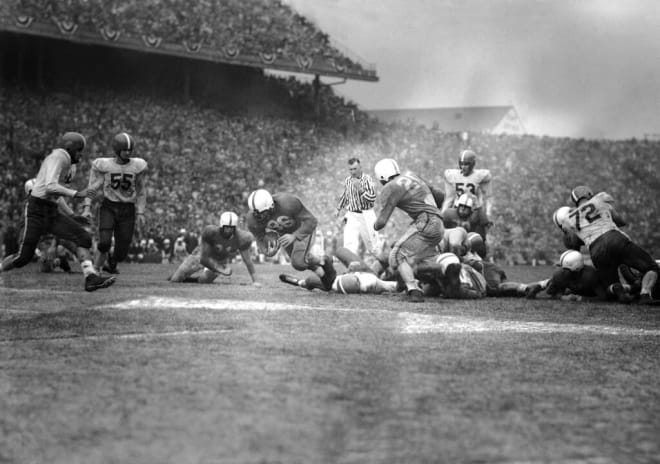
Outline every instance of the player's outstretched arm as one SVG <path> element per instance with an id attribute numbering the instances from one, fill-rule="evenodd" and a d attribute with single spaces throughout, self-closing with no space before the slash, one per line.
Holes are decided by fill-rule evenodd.
<path id="1" fill-rule="evenodd" d="M 240 252 L 242 259 L 249 273 L 252 280 L 254 286 L 260 287 L 263 285 L 257 280 L 256 273 L 254 264 L 250 255 L 249 249 L 240 250 Z"/>

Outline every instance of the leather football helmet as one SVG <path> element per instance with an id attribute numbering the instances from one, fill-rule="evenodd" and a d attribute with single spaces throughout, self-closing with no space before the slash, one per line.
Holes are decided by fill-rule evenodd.
<path id="1" fill-rule="evenodd" d="M 116 155 L 123 151 L 131 152 L 134 148 L 134 142 L 132 138 L 127 132 L 122 132 L 116 135 L 115 135 L 112 141 L 112 148 Z"/>
<path id="2" fill-rule="evenodd" d="M 464 150 L 460 153 L 458 162 L 459 168 L 462 174 L 466 176 L 471 174 L 476 164 L 476 153 L 472 150 L 468 149 Z"/>
<path id="3" fill-rule="evenodd" d="M 593 191 L 587 186 L 581 185 L 574 188 L 571 193 L 571 198 L 573 202 L 577 205 L 580 200 L 584 198 L 588 200 L 593 197 Z"/>
<path id="4" fill-rule="evenodd" d="M 80 155 L 86 146 L 86 141 L 85 137 L 81 134 L 76 132 L 67 132 L 61 136 L 61 147 L 68 152 L 71 157 L 71 162 L 75 165 L 80 159 Z"/>

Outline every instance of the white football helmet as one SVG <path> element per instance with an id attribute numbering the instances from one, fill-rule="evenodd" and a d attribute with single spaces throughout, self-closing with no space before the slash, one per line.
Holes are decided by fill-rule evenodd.
<path id="1" fill-rule="evenodd" d="M 32 178 L 26 181 L 25 180 L 24 187 L 25 192 L 28 196 L 30 194 L 36 182 L 36 178 Z"/>
<path id="2" fill-rule="evenodd" d="M 235 227 L 238 225 L 238 221 L 239 219 L 237 214 L 233 212 L 229 211 L 228 211 L 221 213 L 220 220 L 220 227 Z"/>
<path id="3" fill-rule="evenodd" d="M 460 263 L 460 259 L 453 253 L 443 253 L 436 257 L 436 263 L 440 264 L 441 271 L 444 273 L 450 264 L 456 264 Z"/>
<path id="4" fill-rule="evenodd" d="M 274 208 L 274 201 L 270 193 L 264 189 L 258 189 L 251 193 L 248 198 L 248 208 L 259 221 L 263 221 L 267 219 Z"/>
<path id="5" fill-rule="evenodd" d="M 385 183 L 389 181 L 391 177 L 400 174 L 400 170 L 397 162 L 393 159 L 389 158 L 385 158 L 377 162 L 374 168 L 375 174 L 378 179 L 383 183 Z"/>
<path id="6" fill-rule="evenodd" d="M 580 252 L 573 250 L 566 250 L 560 257 L 559 262 L 559 266 L 565 269 L 572 271 L 577 271 L 581 270 L 584 266 L 584 260 L 582 255 Z"/>
<path id="7" fill-rule="evenodd" d="M 567 206 L 562 206 L 556 210 L 553 214 L 553 221 L 557 227 L 563 230 L 562 223 L 566 221 L 568 218 L 571 208 Z"/>

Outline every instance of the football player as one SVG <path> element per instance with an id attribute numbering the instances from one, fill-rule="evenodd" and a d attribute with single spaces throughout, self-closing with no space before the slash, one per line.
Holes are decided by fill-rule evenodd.
<path id="1" fill-rule="evenodd" d="M 467 149 L 460 152 L 458 163 L 459 169 L 446 169 L 444 173 L 445 188 L 442 212 L 449 220 L 458 217 L 457 207 L 460 196 L 465 192 L 474 195 L 475 200 L 471 210 L 477 217 L 476 222 L 480 228 L 477 232 L 486 240 L 486 230 L 490 222 L 488 216 L 490 208 L 489 188 L 492 177 L 489 169 L 475 169 L 476 161 L 476 155 L 473 150 Z"/>
<path id="2" fill-rule="evenodd" d="M 414 220 L 408 230 L 396 241 L 389 255 L 389 266 L 393 271 L 397 271 L 406 285 L 409 301 L 414 302 L 423 302 L 423 293 L 414 274 L 413 267 L 416 263 L 436 253 L 436 247 L 442 239 L 444 234 L 444 227 L 441 214 L 434 197 L 432 189 L 425 181 L 415 174 L 410 172 L 402 174 L 397 163 L 394 159 L 387 158 L 379 161 L 375 166 L 375 175 L 384 187 L 381 194 L 383 205 L 374 227 L 377 231 L 383 229 L 397 206 Z"/>
<path id="3" fill-rule="evenodd" d="M 557 298 L 570 301 L 579 301 L 585 298 L 604 300 L 611 300 L 615 299 L 622 303 L 630 303 L 633 298 L 630 292 L 630 286 L 625 286 L 618 282 L 605 285 L 601 280 L 594 266 L 585 265 L 582 253 L 575 250 L 567 250 L 560 256 L 558 264 L 559 268 L 550 278 L 528 286 L 526 297 L 533 300 L 539 293 L 543 291 L 552 298 Z"/>
<path id="4" fill-rule="evenodd" d="M 114 274 L 118 273 L 117 264 L 126 258 L 130 247 L 137 219 L 137 224 L 141 231 L 145 224 L 144 214 L 146 203 L 146 193 L 145 182 L 147 163 L 144 159 L 132 156 L 135 145 L 133 138 L 125 131 L 114 136 L 112 141 L 113 157 L 103 157 L 95 159 L 92 163 L 89 178 L 88 189 L 95 191 L 102 189 L 104 198 L 100 206 L 98 215 L 99 237 L 97 247 L 96 267 Z M 91 218 L 92 199 L 85 199 L 83 216 Z M 114 251 L 110 256 L 110 252 L 113 235 L 114 235 Z"/>
<path id="5" fill-rule="evenodd" d="M 93 291 L 111 286 L 115 281 L 114 276 L 103 277 L 99 275 L 92 262 L 90 250 L 92 238 L 88 231 L 72 217 L 62 212 L 60 204 L 65 203 L 62 197 L 83 198 L 95 199 L 96 191 L 86 188 L 80 191 L 66 187 L 75 173 L 75 166 L 80 160 L 87 141 L 82 134 L 75 132 L 66 132 L 61 139 L 61 148 L 55 148 L 42 162 L 29 196 L 24 214 L 24 228 L 18 253 L 5 258 L 0 266 L 0 271 L 5 271 L 24 266 L 29 263 L 42 236 L 49 233 L 74 243 L 76 247 L 76 255 L 81 265 L 85 280 L 84 287 L 86 291 Z"/>
<path id="6" fill-rule="evenodd" d="M 349 294 L 374 294 L 400 292 L 404 289 L 403 285 L 395 281 L 382 280 L 377 276 L 375 271 L 364 261 L 358 256 L 346 247 L 342 247 L 337 250 L 337 257 L 347 269 L 346 273 L 338 275 L 333 283 L 331 290 L 338 293 Z M 295 276 L 287 274 L 281 274 L 279 277 L 282 282 L 292 285 L 298 286 L 309 290 L 318 289 L 324 289 L 323 285 L 319 278 L 314 274 L 304 279 L 299 279 Z"/>
<path id="7" fill-rule="evenodd" d="M 574 234 L 582 244 L 587 245 L 595 269 L 601 282 L 606 286 L 619 283 L 619 268 L 622 264 L 643 274 L 639 299 L 640 304 L 654 304 L 652 291 L 658 279 L 659 266 L 649 253 L 636 244 L 618 228 L 625 224 L 614 208 L 614 200 L 609 194 L 602 192 L 595 195 L 589 187 L 581 185 L 574 188 L 571 193 L 571 198 L 576 207 L 571 210 L 567 216 L 558 219 L 559 224 L 562 229 Z"/>
<path id="8" fill-rule="evenodd" d="M 187 256 L 174 273 L 167 279 L 173 282 L 189 282 L 210 284 L 220 275 L 228 276 L 233 273 L 229 263 L 239 252 L 254 285 L 261 288 L 261 283 L 257 280 L 255 268 L 250 255 L 250 251 L 254 238 L 251 233 L 237 228 L 238 222 L 238 217 L 236 213 L 229 211 L 221 213 L 219 226 L 207 225 L 202 232 L 201 244 L 191 254 Z M 194 276 L 198 271 L 202 271 L 200 275 Z"/>
<path id="9" fill-rule="evenodd" d="M 320 278 L 326 291 L 331 290 L 336 274 L 331 257 L 326 255 L 316 256 L 310 250 L 315 237 L 315 232 L 318 222 L 315 216 L 308 210 L 297 196 L 289 193 L 276 193 L 272 195 L 265 189 L 259 189 L 252 192 L 248 198 L 249 213 L 247 217 L 248 230 L 255 236 L 259 250 L 267 256 L 271 257 L 275 255 L 281 246 L 290 259 L 292 267 L 298 271 L 311 270 Z"/>
<path id="10" fill-rule="evenodd" d="M 456 207 L 446 209 L 443 213 L 444 224 L 446 228 L 462 227 L 468 232 L 474 232 L 479 234 L 485 239 L 488 228 L 493 224 L 488 221 L 483 223 L 484 216 L 479 209 L 476 209 L 477 199 L 475 195 L 469 192 L 465 192 L 460 195 L 456 201 Z"/>

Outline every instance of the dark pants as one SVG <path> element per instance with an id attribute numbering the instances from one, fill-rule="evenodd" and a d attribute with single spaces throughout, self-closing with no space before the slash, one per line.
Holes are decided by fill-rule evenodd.
<path id="1" fill-rule="evenodd" d="M 75 220 L 59 211 L 56 203 L 31 196 L 26 203 L 24 213 L 24 225 L 18 253 L 12 263 L 14 267 L 22 267 L 30 262 L 42 235 L 50 233 L 61 239 L 73 242 L 76 246 L 89 249 L 92 245 L 91 235 Z"/>
<path id="2" fill-rule="evenodd" d="M 99 239 L 98 250 L 102 252 L 107 252 L 110 250 L 113 233 L 115 238 L 114 251 L 111 260 L 117 263 L 122 261 L 127 257 L 130 244 L 132 240 L 135 226 L 135 205 L 131 203 L 112 202 L 104 199 L 99 210 Z"/>
<path id="3" fill-rule="evenodd" d="M 650 255 L 621 232 L 617 230 L 612 230 L 605 233 L 599 237 L 590 245 L 589 249 L 593 264 L 596 269 L 603 284 L 608 285 L 619 281 L 618 269 L 620 264 L 624 264 L 633 269 L 637 270 L 643 275 L 649 271 L 659 271 L 658 265 Z"/>

